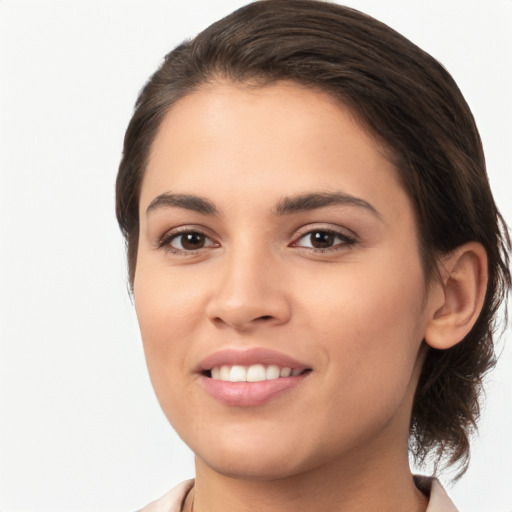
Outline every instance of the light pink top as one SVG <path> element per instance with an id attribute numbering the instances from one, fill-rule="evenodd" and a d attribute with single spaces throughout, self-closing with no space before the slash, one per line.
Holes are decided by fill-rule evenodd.
<path id="1" fill-rule="evenodd" d="M 429 503 L 426 512 L 458 512 L 456 508 L 444 489 L 437 479 L 421 477 L 415 477 L 416 484 L 425 494 L 430 495 Z M 147 505 L 139 512 L 181 512 L 183 503 L 188 493 L 194 484 L 194 480 L 188 480 L 181 483 L 159 499 Z"/>

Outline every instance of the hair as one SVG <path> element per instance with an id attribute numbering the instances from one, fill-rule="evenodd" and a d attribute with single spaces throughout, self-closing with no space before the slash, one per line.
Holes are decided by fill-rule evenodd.
<path id="1" fill-rule="evenodd" d="M 506 225 L 496 207 L 489 187 L 481 141 L 471 112 L 454 80 L 439 62 L 390 27 L 356 10 L 327 2 L 311 0 L 263 0 L 244 6 L 171 51 L 141 91 L 124 139 L 124 149 L 116 184 L 116 215 L 126 241 L 130 284 L 132 288 L 136 269 L 139 228 L 138 206 L 141 184 L 151 146 L 164 115 L 178 100 L 205 85 L 221 81 L 262 86 L 288 81 L 325 92 L 349 108 L 367 130 L 387 151 L 396 168 L 401 183 L 412 202 L 416 217 L 419 251 L 427 284 L 437 277 L 437 259 L 469 241 L 481 242 L 488 256 L 488 283 L 484 305 L 476 323 L 464 340 L 448 350 L 428 349 L 414 400 L 410 429 L 410 449 L 417 463 L 423 464 L 433 456 L 436 470 L 440 461 L 459 468 L 459 476 L 466 470 L 469 459 L 469 438 L 476 428 L 483 377 L 496 361 L 494 343 L 498 309 L 509 291 L 511 278 L 508 263 L 510 241 Z"/>

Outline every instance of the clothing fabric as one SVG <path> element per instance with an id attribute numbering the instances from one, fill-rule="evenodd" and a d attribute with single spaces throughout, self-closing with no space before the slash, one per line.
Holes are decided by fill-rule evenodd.
<path id="1" fill-rule="evenodd" d="M 419 476 L 414 476 L 415 484 L 425 495 L 429 496 L 429 502 L 425 512 L 458 512 L 458 510 L 438 480 L 434 478 Z"/>
<path id="2" fill-rule="evenodd" d="M 459 512 L 438 480 L 434 478 L 422 477 L 414 476 L 415 482 L 420 490 L 429 497 L 429 503 L 425 512 Z M 194 480 L 188 480 L 181 483 L 159 499 L 144 507 L 140 512 L 181 512 L 183 504 L 187 495 L 194 485 Z"/>
<path id="3" fill-rule="evenodd" d="M 159 499 L 149 504 L 138 512 L 181 512 L 183 504 L 187 495 L 194 485 L 194 480 L 192 479 L 180 483 Z"/>

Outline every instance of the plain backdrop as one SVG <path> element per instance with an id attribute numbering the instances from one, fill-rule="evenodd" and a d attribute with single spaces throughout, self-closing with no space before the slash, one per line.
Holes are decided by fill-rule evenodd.
<path id="1" fill-rule="evenodd" d="M 154 499 L 176 483 L 193 475 L 193 458 L 164 419 L 149 383 L 133 307 L 127 292 L 123 244 L 114 218 L 114 183 L 124 132 L 138 91 L 169 49 L 244 3 L 244 0 L 130 1 L 46 1 L 0 0 L 0 491 L 1 512 L 133 511 Z M 391 25 L 439 59 L 455 77 L 474 112 L 486 150 L 490 179 L 498 204 L 507 220 L 512 221 L 511 193 L 512 133 L 512 2 L 508 0 L 347 0 L 347 4 L 370 14 Z M 449 492 L 463 512 L 512 512 L 512 357 L 510 328 L 499 347 L 503 352 L 498 368 L 489 378 L 480 436 L 475 442 L 470 470 Z"/>

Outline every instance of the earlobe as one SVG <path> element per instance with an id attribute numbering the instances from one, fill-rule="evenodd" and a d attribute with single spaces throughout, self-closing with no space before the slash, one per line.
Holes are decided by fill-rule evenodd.
<path id="1" fill-rule="evenodd" d="M 436 349 L 448 349 L 460 342 L 469 332 L 475 323 L 482 309 L 486 293 L 488 277 L 487 266 L 487 255 L 482 245 L 476 242 L 470 242 L 460 247 L 441 260 L 440 265 L 441 280 L 433 286 L 441 288 L 442 298 L 432 307 L 433 311 L 426 327 L 425 336 L 426 343 Z"/>

